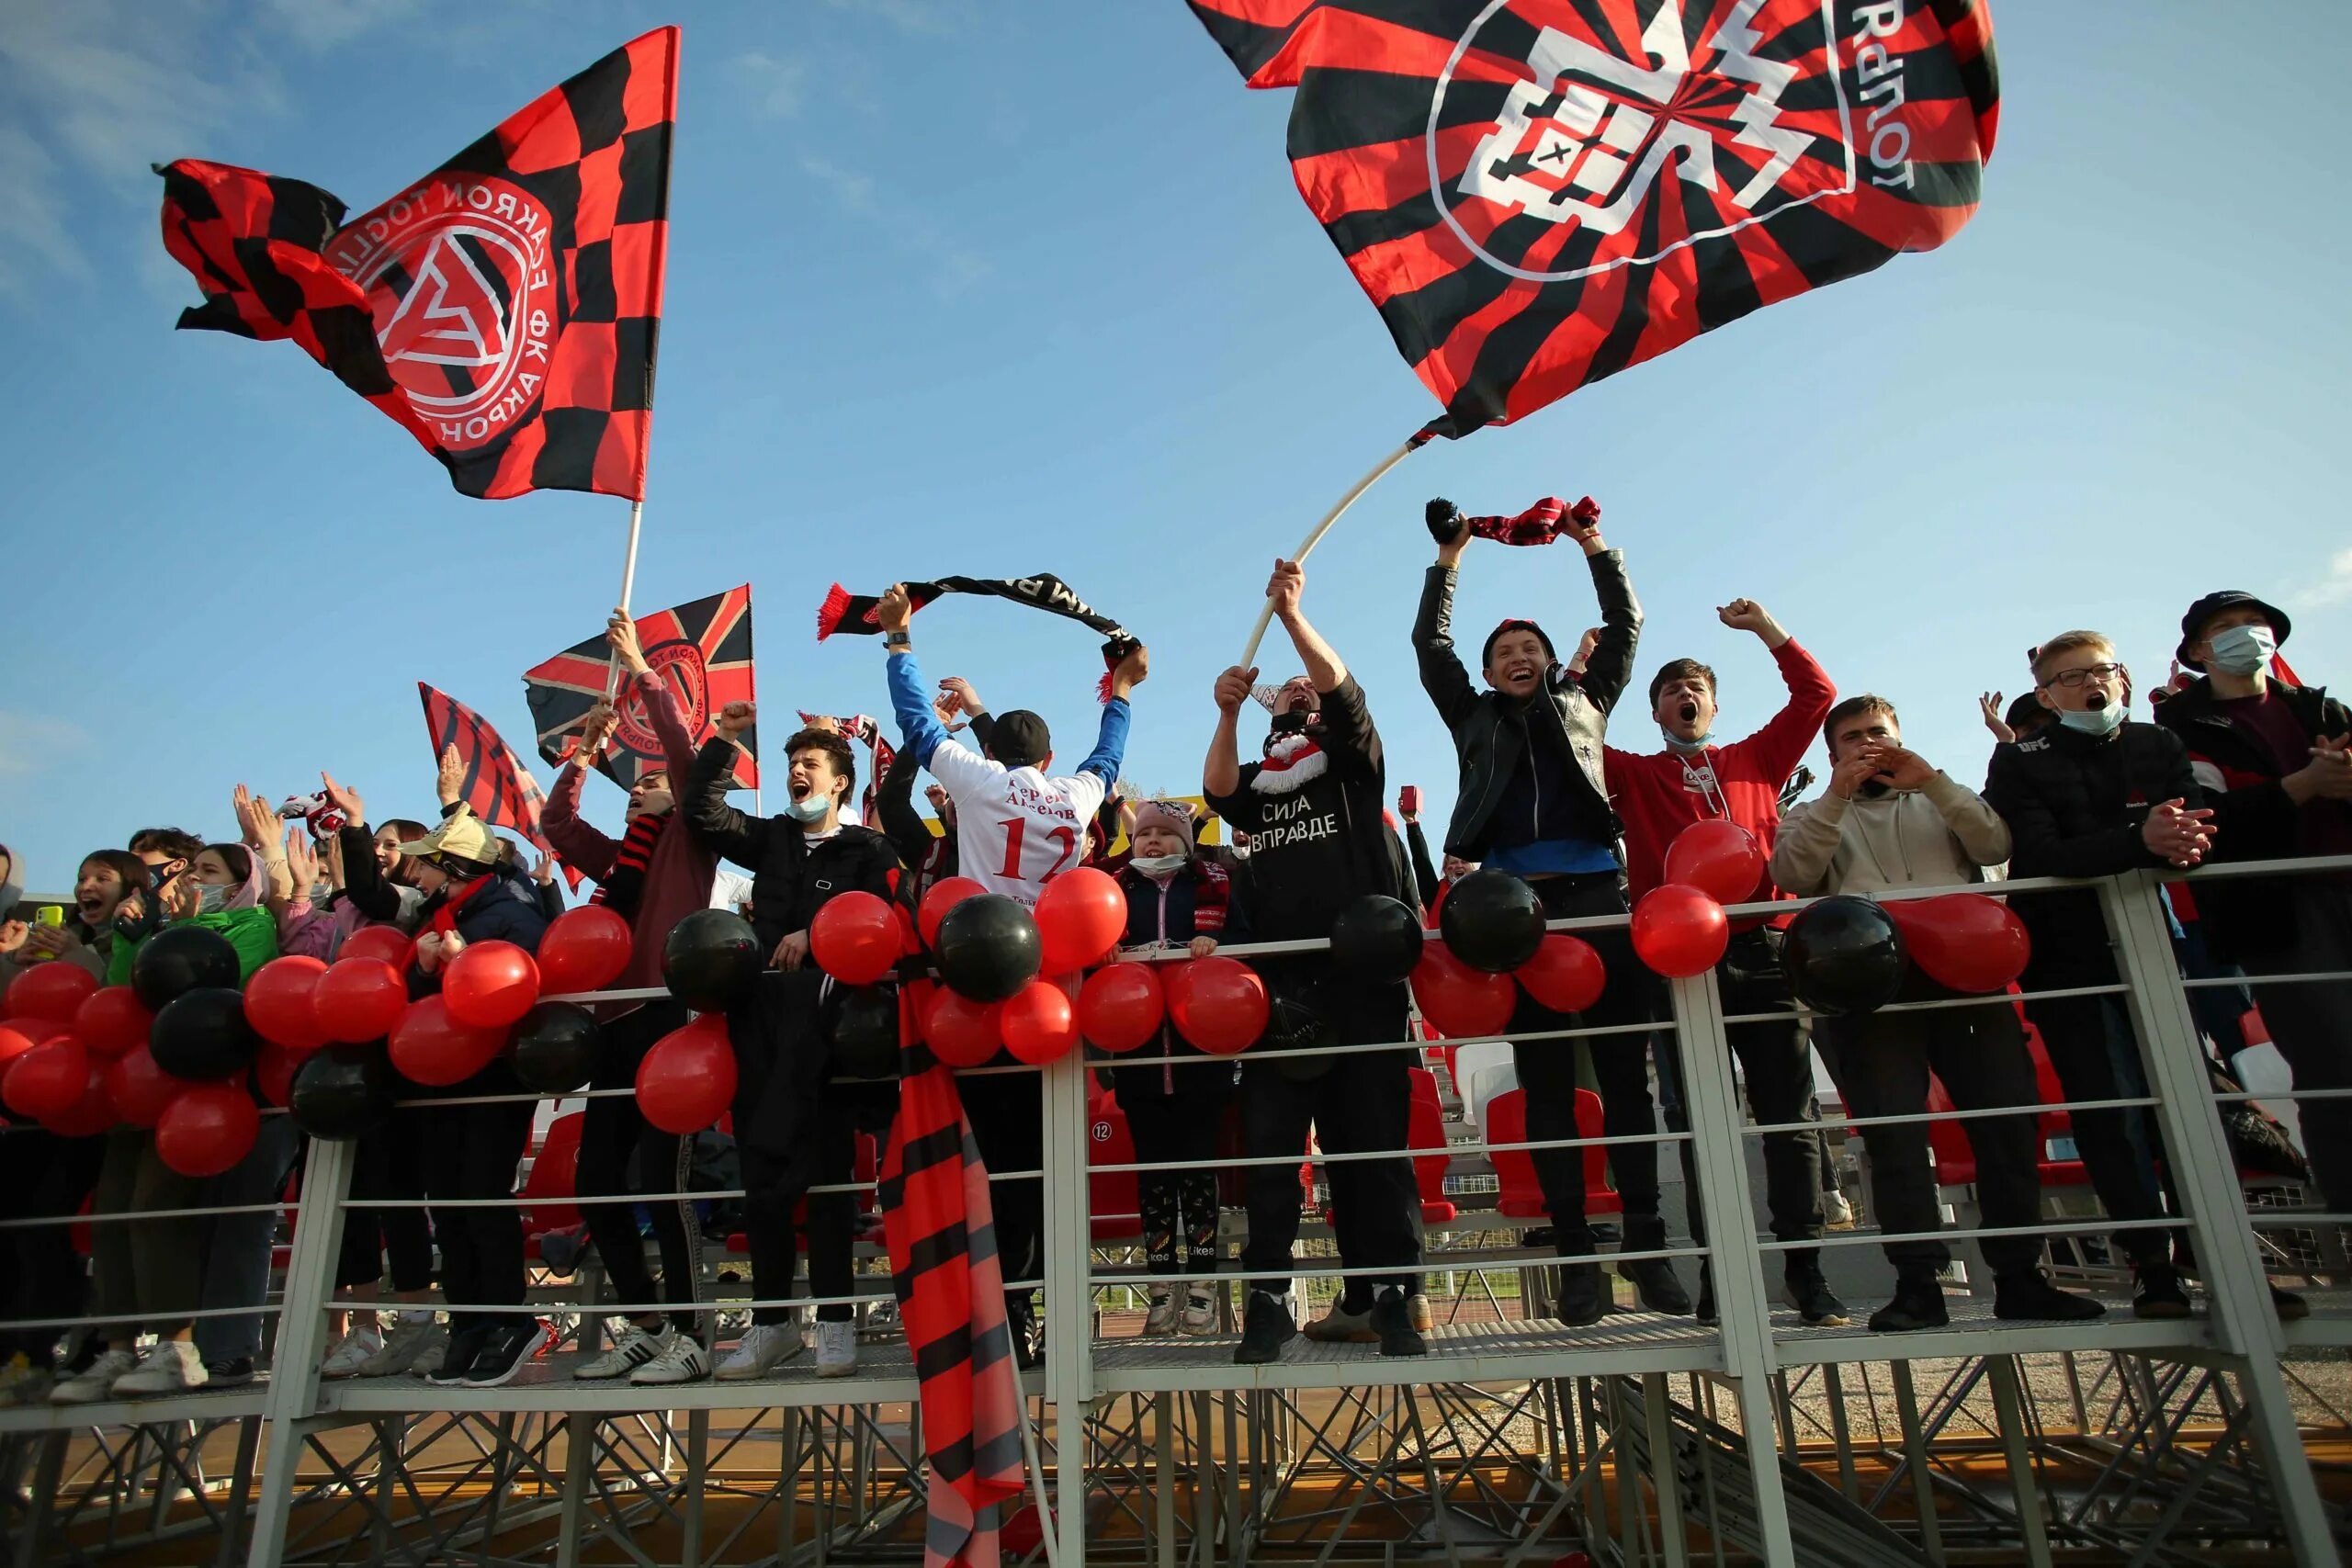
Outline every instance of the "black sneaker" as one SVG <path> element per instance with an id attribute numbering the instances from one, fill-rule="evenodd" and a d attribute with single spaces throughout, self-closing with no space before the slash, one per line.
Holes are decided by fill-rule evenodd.
<path id="1" fill-rule="evenodd" d="M 1391 1286 L 1382 1292 L 1372 1309 L 1371 1316 L 1372 1325 L 1379 1334 L 1379 1353 L 1384 1357 L 1412 1357 L 1428 1355 L 1428 1346 L 1421 1333 L 1412 1325 L 1408 1300 L 1402 1291 Z"/>
<path id="2" fill-rule="evenodd" d="M 2086 1322 L 2104 1316 L 2105 1305 L 2089 1296 L 2064 1291 L 2052 1284 L 2041 1269 L 2034 1269 L 2018 1274 L 1996 1276 L 1995 1315 L 1999 1318 L 2069 1322 Z"/>
<path id="3" fill-rule="evenodd" d="M 2183 1286 L 2179 1270 L 2168 1262 L 2150 1262 L 2135 1268 L 2136 1287 L 2132 1303 L 2133 1317 L 2144 1320 L 2183 1320 L 2192 1314 L 2192 1304 Z"/>
<path id="4" fill-rule="evenodd" d="M 1567 1262 L 1558 1266 L 1559 1282 L 1555 1315 L 1561 1323 L 1572 1327 L 1596 1324 L 1610 1312 L 1613 1303 L 1599 1262 Z"/>
<path id="5" fill-rule="evenodd" d="M 1637 1260 L 1618 1266 L 1618 1274 L 1634 1285 L 1642 1306 L 1647 1311 L 1668 1315 L 1690 1315 L 1693 1310 L 1690 1297 L 1680 1284 L 1669 1259 L 1653 1258 Z"/>
<path id="6" fill-rule="evenodd" d="M 1694 1311 L 1694 1315 L 1698 1323 L 1706 1326 L 1716 1326 L 1719 1322 L 1719 1314 L 1712 1282 L 1711 1264 L 1703 1261 L 1701 1266 L 1701 1282 L 1700 1292 Z"/>
<path id="7" fill-rule="evenodd" d="M 225 1388 L 243 1386 L 253 1382 L 255 1375 L 254 1360 L 248 1356 L 208 1362 L 205 1386 L 210 1388 Z"/>
<path id="8" fill-rule="evenodd" d="M 1784 1278 L 1791 1301 L 1804 1326 L 1844 1326 L 1851 1322 L 1843 1303 L 1829 1289 L 1817 1267 L 1802 1267 L 1790 1269 Z"/>
<path id="9" fill-rule="evenodd" d="M 1866 1325 L 1871 1332 L 1904 1332 L 1945 1326 L 1949 1322 L 1949 1313 L 1939 1283 L 1934 1272 L 1922 1269 L 1900 1269 L 1897 1277 L 1897 1289 L 1894 1299 L 1871 1315 Z"/>
<path id="10" fill-rule="evenodd" d="M 1235 1364 L 1263 1364 L 1280 1360 L 1283 1347 L 1299 1333 L 1291 1314 L 1279 1298 L 1264 1291 L 1252 1289 L 1249 1294 L 1242 1336 L 1234 1354 Z"/>
<path id="11" fill-rule="evenodd" d="M 2274 1283 L 2268 1286 L 2271 1303 L 2276 1317 L 2281 1322 L 2301 1320 L 2308 1316 L 2310 1312 L 2309 1303 L 2301 1295 L 2283 1289 Z"/>
<path id="12" fill-rule="evenodd" d="M 1044 1339 L 1033 1302 L 1026 1296 L 1007 1299 L 1007 1324 L 1017 1370 L 1023 1372 L 1042 1369 L 1045 1360 Z"/>
<path id="13" fill-rule="evenodd" d="M 425 1376 L 425 1381 L 442 1386 L 462 1385 L 466 1381 L 470 1368 L 482 1350 L 492 1331 L 491 1324 L 474 1323 L 454 1330 L 438 1368 Z"/>
<path id="14" fill-rule="evenodd" d="M 500 1387 L 513 1379 L 527 1360 L 550 1340 L 545 1325 L 536 1318 L 501 1323 L 489 1331 L 461 1380 L 468 1388 Z"/>

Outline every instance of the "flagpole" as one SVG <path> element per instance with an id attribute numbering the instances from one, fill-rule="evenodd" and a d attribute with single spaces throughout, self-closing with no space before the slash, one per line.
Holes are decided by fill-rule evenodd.
<path id="1" fill-rule="evenodd" d="M 643 502 L 641 497 L 633 501 L 630 513 L 623 572 L 617 607 L 626 615 L 631 601 L 640 538 Z M 605 699 L 607 704 L 614 703 L 618 688 L 620 670 L 617 651 L 609 657 Z"/>
<path id="2" fill-rule="evenodd" d="M 1423 435 L 1419 434 L 1398 447 L 1356 482 L 1311 531 L 1290 559 L 1303 563 L 1331 527 L 1364 492 L 1425 441 Z M 1258 617 L 1238 664 L 1242 668 L 1250 668 L 1272 617 L 1272 599 L 1269 596 Z"/>

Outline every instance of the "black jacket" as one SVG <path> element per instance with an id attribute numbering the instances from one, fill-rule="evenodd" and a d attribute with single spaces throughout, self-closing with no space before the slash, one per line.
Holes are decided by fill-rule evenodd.
<path id="1" fill-rule="evenodd" d="M 1602 634 L 1582 676 L 1569 676 L 1556 664 L 1538 699 L 1523 704 L 1498 692 L 1477 690 L 1456 652 L 1450 627 L 1455 571 L 1441 565 L 1429 568 L 1413 636 L 1421 681 L 1454 741 L 1460 773 L 1456 806 L 1443 842 L 1445 851 L 1470 862 L 1485 859 L 1492 818 L 1513 773 L 1529 752 L 1526 726 L 1532 720 L 1558 724 L 1596 819 L 1609 824 L 1609 840 L 1620 833 L 1603 776 L 1602 749 L 1608 716 L 1631 679 L 1642 617 L 1620 550 L 1611 549 L 1587 558 L 1602 616 Z"/>
<path id="2" fill-rule="evenodd" d="M 459 904 L 452 919 L 458 934 L 468 945 L 503 940 L 534 953 L 548 923 L 542 908 L 538 888 L 526 874 L 503 863 L 482 881 L 486 883 Z M 439 992 L 447 965 L 428 974 L 412 961 L 407 985 L 412 998 L 420 998 Z M 419 911 L 417 931 L 428 931 L 447 901 L 447 890 L 427 899 Z"/>
<path id="3" fill-rule="evenodd" d="M 2216 816 L 2213 860 L 2244 862 L 2290 858 L 2312 852 L 2301 840 L 2305 809 L 2287 796 L 2275 759 L 2217 708 L 2209 682 L 2199 679 L 2156 705 L 2156 721 L 2180 737 Z M 2293 901 L 2278 882 L 2261 878 L 2197 884 L 2192 892 L 2213 956 L 2224 962 L 2292 947 L 2299 934 Z M 2352 731 L 2352 715 L 2323 688 L 2273 683 L 2270 689 L 2311 735 L 2339 739 Z"/>
<path id="4" fill-rule="evenodd" d="M 783 937 L 807 929 L 820 905 L 842 891 L 863 890 L 888 899 L 894 895 L 893 875 L 899 868 L 899 857 L 884 834 L 863 827 L 843 825 L 834 838 L 811 846 L 800 823 L 787 816 L 756 818 L 727 804 L 736 748 L 723 738 L 716 737 L 703 747 L 680 801 L 689 825 L 719 853 L 753 874 L 753 924 L 763 948 L 771 951 Z"/>
<path id="5" fill-rule="evenodd" d="M 2092 877 L 2165 864 L 2147 845 L 2141 835 L 2152 806 L 2176 797 L 2193 809 L 2203 803 L 2186 750 L 2171 732 L 2154 725 L 2128 721 L 2106 737 L 2088 736 L 2054 724 L 2029 739 L 1998 748 L 1993 759 L 1984 798 L 2006 819 L 2013 838 L 2011 874 L 2018 877 Z M 2086 890 L 2021 896 L 2011 901 L 2032 937 L 2032 953 L 2026 975 L 2028 989 L 2109 982 L 2116 976 L 2109 937 L 2096 893 Z"/>

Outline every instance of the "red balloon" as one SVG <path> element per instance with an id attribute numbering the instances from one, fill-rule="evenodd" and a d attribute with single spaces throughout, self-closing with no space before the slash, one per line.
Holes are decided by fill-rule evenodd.
<path id="1" fill-rule="evenodd" d="M 1122 1053 L 1137 1049 L 1157 1036 L 1165 1019 L 1166 998 L 1156 964 L 1121 963 L 1107 964 L 1087 978 L 1079 995 L 1078 1015 L 1084 1038 L 1108 1052 Z"/>
<path id="2" fill-rule="evenodd" d="M 407 1009 L 389 1036 L 389 1055 L 393 1067 L 412 1083 L 442 1088 L 462 1082 L 489 1066 L 503 1046 L 507 1033 L 505 1027 L 481 1028 L 462 1023 L 449 1014 L 444 996 L 426 997 Z"/>
<path id="3" fill-rule="evenodd" d="M 293 1075 L 310 1053 L 270 1043 L 265 1044 L 255 1057 L 253 1066 L 255 1083 L 264 1100 L 274 1106 L 288 1105 Z"/>
<path id="4" fill-rule="evenodd" d="M 1493 974 L 1472 968 L 1438 943 L 1428 943 L 1411 975 L 1412 993 L 1426 1021 L 1442 1036 L 1457 1039 L 1493 1036 L 1507 1029 L 1518 1000 L 1518 988 L 1510 974 Z"/>
<path id="5" fill-rule="evenodd" d="M 448 964 L 443 977 L 442 995 L 451 1018 L 458 1023 L 482 1029 L 501 1030 L 519 1020 L 537 1002 L 540 989 L 539 971 L 530 953 L 512 942 L 490 941 L 469 944 Z"/>
<path id="6" fill-rule="evenodd" d="M 922 940 L 917 928 L 914 913 L 905 904 L 893 901 L 891 905 L 892 914 L 899 931 L 900 956 L 919 955 L 922 950 Z"/>
<path id="7" fill-rule="evenodd" d="M 145 1045 L 154 1016 L 140 1001 L 130 986 L 111 986 L 93 993 L 77 1009 L 72 1027 L 75 1036 L 94 1056 L 111 1059 Z"/>
<path id="8" fill-rule="evenodd" d="M 157 1156 L 169 1169 L 187 1178 L 205 1178 L 221 1174 L 237 1165 L 252 1148 L 259 1131 L 259 1111 L 249 1093 L 239 1084 L 205 1083 L 186 1088 L 163 1111 L 155 1123 L 154 1145 Z"/>
<path id="9" fill-rule="evenodd" d="M 1247 1050 L 1263 1034 L 1271 1007 L 1262 980 L 1249 966 L 1231 957 L 1215 956 L 1176 964 L 1162 978 L 1168 1016 L 1186 1041 L 1212 1055 L 1234 1055 Z"/>
<path id="10" fill-rule="evenodd" d="M 611 907 L 589 904 L 565 912 L 548 925 L 535 953 L 543 994 L 553 995 L 594 991 L 611 984 L 626 970 L 633 953 L 632 934 L 628 920 Z"/>
<path id="11" fill-rule="evenodd" d="M 1001 1005 L 1000 1024 L 1007 1050 L 1019 1061 L 1041 1066 L 1059 1058 L 1078 1044 L 1079 1033 L 1075 1012 L 1069 995 L 1058 983 L 1042 978 L 1034 981 Z"/>
<path id="12" fill-rule="evenodd" d="M 1912 958 L 1928 977 L 1951 989 L 1972 994 L 2001 991 L 2019 976 L 2030 955 L 2030 940 L 2022 919 L 2004 902 L 1981 894 L 1956 894 L 1919 900 L 1888 899 L 1882 906 L 1901 930 Z"/>
<path id="13" fill-rule="evenodd" d="M 313 1014 L 326 1042 L 360 1044 L 387 1036 L 400 1021 L 408 1005 L 407 987 L 401 972 L 384 960 L 369 957 L 342 958 L 315 981 L 312 995 Z"/>
<path id="14" fill-rule="evenodd" d="M 67 1025 L 51 1020 L 32 1019 L 10 1019 L 0 1023 L 0 1073 L 4 1073 L 9 1064 L 49 1038 L 67 1032 Z"/>
<path id="15" fill-rule="evenodd" d="M 141 1043 L 113 1062 L 107 1071 L 107 1089 L 120 1120 L 135 1127 L 153 1127 L 164 1110 L 187 1087 L 185 1081 L 163 1072 L 155 1064 L 147 1047 Z"/>
<path id="16" fill-rule="evenodd" d="M 1097 868 L 1082 866 L 1057 876 L 1046 886 L 1034 910 L 1041 939 L 1044 975 L 1068 974 L 1101 963 L 1118 943 L 1125 930 L 1127 914 L 1125 895 L 1114 877 Z"/>
<path id="17" fill-rule="evenodd" d="M 921 937 L 926 947 L 935 943 L 939 923 L 948 910 L 962 900 L 987 891 L 975 879 L 962 876 L 951 876 L 935 883 L 922 900 L 918 920 Z"/>
<path id="18" fill-rule="evenodd" d="M 244 1012 L 255 1032 L 268 1043 L 301 1053 L 318 1049 L 326 1043 L 313 1005 L 316 986 L 328 968 L 324 961 L 310 956 L 289 955 L 270 961 L 254 972 L 244 989 Z"/>
<path id="19" fill-rule="evenodd" d="M 836 895 L 822 905 L 809 925 L 810 953 L 820 970 L 844 985 L 870 986 L 888 974 L 899 954 L 901 933 L 889 902 L 869 892 L 851 891 Z"/>
<path id="20" fill-rule="evenodd" d="M 60 1034 L 18 1055 L 0 1079 L 0 1103 L 20 1117 L 40 1120 L 70 1113 L 82 1099 L 89 1075 L 89 1057 L 84 1047 L 69 1034 Z"/>
<path id="21" fill-rule="evenodd" d="M 1517 980 L 1538 1003 L 1556 1012 L 1579 1013 L 1592 1007 L 1601 996 L 1608 981 L 1604 964 L 1597 951 L 1588 942 L 1566 933 L 1547 933 L 1535 956 L 1516 972 Z"/>
<path id="22" fill-rule="evenodd" d="M 1664 865 L 1665 883 L 1696 887 L 1722 905 L 1751 901 L 1769 896 L 1766 874 L 1767 856 L 1752 833 L 1738 824 L 1724 818 L 1709 818 L 1690 824 L 1677 834 L 1668 848 Z"/>
<path id="23" fill-rule="evenodd" d="M 111 1130 L 119 1121 L 107 1086 L 108 1062 L 93 1055 L 88 1060 L 87 1077 L 76 1104 L 69 1111 L 42 1119 L 42 1125 L 51 1132 L 64 1137 L 89 1137 Z"/>
<path id="24" fill-rule="evenodd" d="M 366 958 L 379 959 L 403 972 L 408 967 L 413 953 L 413 940 L 393 925 L 376 925 L 363 928 L 345 938 L 336 952 L 334 962 L 338 965 L 349 960 Z"/>
<path id="25" fill-rule="evenodd" d="M 79 965 L 56 958 L 28 964 L 6 988 L 4 1010 L 10 1018 L 48 1020 L 62 1023 L 70 1022 L 81 1003 L 100 987 L 96 976 Z"/>
<path id="26" fill-rule="evenodd" d="M 1000 1018 L 1001 1004 L 978 1002 L 942 987 L 924 1019 L 924 1038 L 935 1057 L 949 1067 L 975 1067 L 987 1064 L 995 1055 L 1002 1039 Z"/>
<path id="27" fill-rule="evenodd" d="M 647 1121 L 662 1131 L 682 1135 L 695 1133 L 715 1123 L 730 1103 L 737 1084 L 737 1066 L 723 1014 L 705 1014 L 655 1043 L 639 1063 L 635 1084 L 639 1107 Z"/>
<path id="28" fill-rule="evenodd" d="M 1713 966 L 1727 950 L 1730 925 L 1720 902 L 1698 887 L 1669 883 L 1646 892 L 1635 905 L 1631 922 L 1631 941 L 1641 961 L 1658 974 L 1676 978 L 1695 976 Z"/>

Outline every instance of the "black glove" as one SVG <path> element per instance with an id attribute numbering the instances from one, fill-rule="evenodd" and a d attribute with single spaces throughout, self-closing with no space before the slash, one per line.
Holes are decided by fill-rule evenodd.
<path id="1" fill-rule="evenodd" d="M 1432 536 L 1441 547 L 1450 545 L 1460 536 L 1464 525 L 1460 509 L 1451 501 L 1436 497 L 1427 502 L 1425 508 L 1425 521 Z"/>

